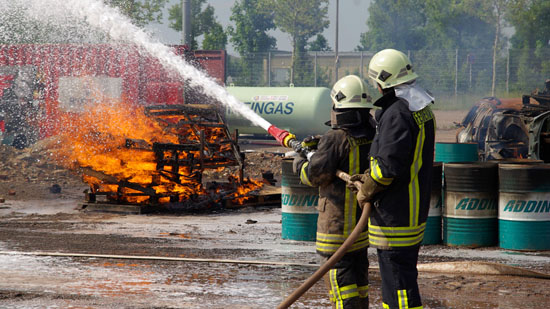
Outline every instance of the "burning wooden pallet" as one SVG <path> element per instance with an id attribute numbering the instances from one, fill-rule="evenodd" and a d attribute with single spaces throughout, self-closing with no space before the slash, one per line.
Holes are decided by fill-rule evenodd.
<path id="1" fill-rule="evenodd" d="M 95 167 L 81 166 L 80 170 L 84 176 L 84 180 L 90 185 L 90 191 L 86 195 L 88 208 L 92 203 L 122 205 L 132 204 L 141 206 L 162 207 L 172 209 L 199 210 L 227 204 L 236 205 L 251 197 L 250 192 L 261 189 L 261 182 L 243 178 L 244 155 L 240 152 L 236 137 L 232 138 L 223 119 L 218 111 L 207 105 L 171 105 L 169 106 L 149 106 L 144 109 L 144 115 L 158 123 L 164 134 L 171 136 L 171 142 L 158 140 L 154 137 L 149 139 L 137 138 L 125 138 L 123 145 L 109 145 L 116 148 L 116 153 L 123 153 L 129 162 L 117 162 L 125 171 L 103 170 L 101 165 Z M 236 175 L 229 177 L 228 182 L 203 185 L 202 174 L 205 169 L 220 170 L 226 168 L 236 168 Z M 126 168 L 133 166 L 138 170 L 127 172 Z"/>

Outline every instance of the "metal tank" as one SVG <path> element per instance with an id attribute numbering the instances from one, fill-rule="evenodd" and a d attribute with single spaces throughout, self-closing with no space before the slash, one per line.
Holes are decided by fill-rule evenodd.
<path id="1" fill-rule="evenodd" d="M 444 229 L 443 238 L 444 243 L 448 245 L 474 247 L 491 246 L 497 244 L 498 227 L 497 223 L 498 175 L 498 167 L 497 163 L 478 162 L 474 163 L 448 163 L 444 164 L 445 190 L 443 216 L 443 225 Z"/>
<path id="2" fill-rule="evenodd" d="M 277 127 L 288 131 L 302 138 L 309 135 L 323 134 L 330 128 L 323 123 L 330 120 L 331 103 L 330 94 L 330 89 L 322 87 L 239 87 L 229 86 L 227 88 L 228 92 L 244 103 L 260 116 Z M 238 129 L 239 134 L 250 134 L 267 135 L 266 131 L 260 127 L 252 125 L 250 121 L 226 107 L 225 116 L 227 124 L 230 130 Z"/>
<path id="3" fill-rule="evenodd" d="M 441 197 L 442 201 L 445 201 L 445 193 L 446 189 L 444 179 L 445 169 L 446 163 L 471 162 L 478 161 L 478 147 L 476 143 L 460 143 L 438 142 L 435 145 L 435 161 L 438 162 L 444 163 L 442 170 L 441 179 L 443 183 L 443 187 L 441 191 Z M 434 244 L 430 242 L 436 240 L 429 233 L 435 233 L 435 225 L 434 221 L 438 218 L 434 215 L 430 222 L 430 217 L 428 217 L 425 236 L 428 235 L 428 239 L 424 240 L 423 244 Z M 445 238 L 447 234 L 447 224 L 443 224 L 443 241 L 446 242 Z M 432 210 L 430 208 L 430 213 L 434 214 Z M 443 218 L 444 223 L 448 222 Z M 431 231 L 427 229 L 431 227 Z M 444 212 L 442 217 L 445 217 Z M 443 202 L 443 209 L 445 206 Z"/>
<path id="4" fill-rule="evenodd" d="M 441 218 L 442 214 L 442 162 L 434 162 L 432 173 L 432 184 L 430 200 L 430 206 L 423 239 L 422 244 L 425 245 L 441 244 L 442 220 Z"/>
<path id="5" fill-rule="evenodd" d="M 319 191 L 318 187 L 311 187 L 301 183 L 299 175 L 293 172 L 292 163 L 293 165 L 293 159 L 284 159 L 282 162 L 281 202 L 282 218 L 282 238 L 285 239 L 307 241 L 315 241 L 317 228 Z"/>
<path id="6" fill-rule="evenodd" d="M 499 231 L 499 246 L 504 249 L 521 250 L 550 250 L 550 176 L 550 164 L 499 164 L 499 211 L 498 215 Z"/>
<path id="7" fill-rule="evenodd" d="M 478 161 L 478 148 L 477 144 L 473 143 L 457 143 L 437 142 L 435 145 L 435 161 L 438 162 L 450 163 L 453 162 L 465 162 Z"/>

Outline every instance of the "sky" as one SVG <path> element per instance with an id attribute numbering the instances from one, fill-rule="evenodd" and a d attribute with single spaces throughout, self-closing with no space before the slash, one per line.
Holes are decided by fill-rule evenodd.
<path id="1" fill-rule="evenodd" d="M 339 0 L 339 52 L 353 51 L 358 44 L 360 35 L 367 30 L 366 22 L 368 15 L 368 7 L 373 0 Z M 158 24 L 150 25 L 146 28 L 153 31 L 161 42 L 167 44 L 179 44 L 181 41 L 181 33 L 173 30 L 168 27 L 169 21 L 167 20 L 168 12 L 164 13 L 165 20 L 163 24 Z M 230 23 L 231 8 L 234 4 L 236 0 L 208 0 L 207 3 L 214 7 L 217 19 L 225 29 Z M 329 10 L 328 15 L 330 22 L 330 26 L 322 33 L 327 39 L 331 48 L 334 50 L 335 32 L 336 0 L 329 0 Z M 277 48 L 280 50 L 291 51 L 290 37 L 286 34 L 276 30 L 269 33 L 277 39 Z M 236 54 L 233 47 L 228 42 L 227 51 L 231 54 Z M 181 0 L 169 0 L 168 8 Z"/>

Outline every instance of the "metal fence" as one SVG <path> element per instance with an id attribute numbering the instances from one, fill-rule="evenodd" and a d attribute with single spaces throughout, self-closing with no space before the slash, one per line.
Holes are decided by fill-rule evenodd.
<path id="1" fill-rule="evenodd" d="M 350 74 L 356 74 L 367 80 L 368 63 L 375 52 L 366 51 L 362 52 L 339 52 L 337 63 L 334 52 L 307 52 L 295 63 L 294 80 L 291 82 L 291 72 L 292 54 L 288 52 L 257 53 L 239 57 L 232 56 L 228 58 L 226 83 L 241 86 L 267 86 L 272 87 L 293 85 L 302 86 L 330 87 L 340 77 Z M 492 94 L 493 50 L 457 50 L 434 50 L 406 51 L 420 77 L 419 83 L 436 95 L 455 99 L 462 96 L 488 96 Z M 523 93 L 530 93 L 537 88 L 544 89 L 544 81 L 550 77 L 550 48 L 539 48 L 537 49 L 508 49 L 500 51 L 496 56 L 495 85 L 495 95 L 501 97 L 517 96 Z"/>

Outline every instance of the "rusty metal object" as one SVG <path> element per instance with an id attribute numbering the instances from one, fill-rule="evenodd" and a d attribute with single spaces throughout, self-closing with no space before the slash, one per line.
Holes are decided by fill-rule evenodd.
<path id="1" fill-rule="evenodd" d="M 511 99 L 485 98 L 476 103 L 458 126 L 456 140 L 460 143 L 477 143 L 479 154 L 481 160 L 502 160 L 510 158 L 535 159 L 550 162 L 550 125 L 548 120 L 550 116 L 550 101 L 541 100 L 540 96 L 531 95 L 521 98 Z"/>

